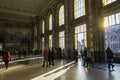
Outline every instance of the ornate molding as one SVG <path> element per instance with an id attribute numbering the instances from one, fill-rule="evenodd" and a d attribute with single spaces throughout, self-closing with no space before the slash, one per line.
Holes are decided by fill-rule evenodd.
<path id="1" fill-rule="evenodd" d="M 52 3 L 53 4 L 57 1 L 59 0 L 34 0 L 36 1 L 32 0 L 10 0 L 12 1 L 4 0 L 0 0 L 0 19 L 3 20 L 15 21 L 26 22 L 31 22 L 35 20 L 36 16 L 39 16 L 37 15 L 42 16 L 40 15 L 45 13 L 43 12 L 46 12 L 48 8 L 52 7 Z"/>

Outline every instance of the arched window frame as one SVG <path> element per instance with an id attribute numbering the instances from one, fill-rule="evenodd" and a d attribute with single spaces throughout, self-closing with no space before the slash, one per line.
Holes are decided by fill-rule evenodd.
<path id="1" fill-rule="evenodd" d="M 53 22 L 52 15 L 53 14 L 50 14 L 49 17 L 49 30 L 52 30 L 52 25 L 53 27 L 52 20 Z"/>
<path id="2" fill-rule="evenodd" d="M 74 17 L 75 19 L 85 15 L 85 0 L 74 0 Z"/>
<path id="3" fill-rule="evenodd" d="M 63 25 L 64 23 L 65 25 L 65 14 L 64 5 L 61 5 L 59 9 L 59 26 Z"/>

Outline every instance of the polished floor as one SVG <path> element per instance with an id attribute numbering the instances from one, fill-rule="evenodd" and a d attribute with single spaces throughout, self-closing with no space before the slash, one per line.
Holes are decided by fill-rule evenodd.
<path id="1" fill-rule="evenodd" d="M 82 61 L 80 60 L 79 59 L 77 63 L 74 62 L 76 61 L 70 60 L 66 60 L 58 59 L 60 60 L 55 60 L 55 65 L 50 67 L 42 67 L 42 58 L 38 58 L 39 57 L 35 58 L 32 58 L 20 60 L 12 62 L 9 64 L 9 68 L 7 70 L 5 69 L 3 64 L 0 64 L 0 80 L 120 80 L 120 64 L 115 64 L 115 66 L 114 70 L 109 71 L 106 64 L 94 64 L 96 65 L 92 68 L 93 67 L 83 67 L 82 65 Z"/>

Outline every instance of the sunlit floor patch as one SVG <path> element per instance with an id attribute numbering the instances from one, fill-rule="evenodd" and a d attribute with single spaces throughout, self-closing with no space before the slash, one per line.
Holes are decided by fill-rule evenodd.
<path id="1" fill-rule="evenodd" d="M 55 70 L 50 71 L 42 75 L 41 75 L 35 78 L 34 78 L 30 80 L 53 80 L 64 74 L 64 73 L 67 72 L 67 70 L 69 70 L 72 66 L 76 65 L 72 63 L 75 63 L 75 61 L 69 63 L 56 69 L 54 69 Z M 60 71 L 56 72 L 57 70 L 62 69 L 62 70 L 60 70 Z M 67 68 L 63 69 L 62 68 L 67 67 Z M 67 66 L 69 66 L 68 68 Z M 73 64 L 73 65 L 72 64 Z"/>
<path id="2" fill-rule="evenodd" d="M 44 57 L 33 57 L 35 58 L 30 58 L 20 59 L 12 61 L 8 62 L 10 63 L 13 63 L 22 61 L 31 60 L 43 58 Z M 0 64 L 4 64 L 4 62 L 1 62 Z"/>
<path id="3" fill-rule="evenodd" d="M 25 67 L 25 65 L 21 65 L 17 66 L 9 67 L 8 69 L 4 68 L 0 69 L 0 73 L 1 73 L 7 72 L 15 70 L 19 68 Z"/>

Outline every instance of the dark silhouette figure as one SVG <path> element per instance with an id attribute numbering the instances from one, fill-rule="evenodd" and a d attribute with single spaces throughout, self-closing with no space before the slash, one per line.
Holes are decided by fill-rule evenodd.
<path id="1" fill-rule="evenodd" d="M 78 52 L 75 48 L 74 52 L 75 58 L 75 62 L 78 62 Z"/>
<path id="2" fill-rule="evenodd" d="M 87 68 L 90 63 L 90 66 L 94 67 L 93 66 L 94 64 L 91 57 L 91 53 L 89 47 L 87 49 L 87 62 L 86 60 L 87 64 Z"/>
<path id="3" fill-rule="evenodd" d="M 54 65 L 54 61 L 53 58 L 54 60 L 53 55 L 53 51 L 49 49 L 48 56 L 49 67 L 52 65 Z"/>
<path id="4" fill-rule="evenodd" d="M 86 66 L 87 60 L 87 48 L 84 49 L 83 58 L 83 66 Z"/>
<path id="5" fill-rule="evenodd" d="M 8 69 L 8 64 L 11 58 L 10 53 L 11 52 L 5 52 L 4 55 L 4 60 L 6 69 Z"/>
<path id="6" fill-rule="evenodd" d="M 43 65 L 42 65 L 44 68 L 45 64 L 47 68 L 48 66 L 48 50 L 46 48 L 43 53 L 43 57 L 44 57 L 43 61 Z"/>
<path id="7" fill-rule="evenodd" d="M 110 70 L 112 66 L 112 70 L 114 66 L 112 63 L 113 58 L 113 54 L 112 50 L 108 47 L 106 51 L 107 58 L 108 66 L 109 71 Z"/>
<path id="8" fill-rule="evenodd" d="M 27 52 L 28 51 L 23 51 L 24 57 L 25 58 L 26 58 Z"/>
<path id="9" fill-rule="evenodd" d="M 52 48 L 51 57 L 51 63 L 54 67 L 54 63 L 55 55 L 55 50 L 56 49 Z"/>
<path id="10" fill-rule="evenodd" d="M 61 55 L 62 58 L 65 59 L 65 49 L 63 49 Z"/>
<path id="11" fill-rule="evenodd" d="M 81 58 L 83 61 L 83 50 L 82 49 L 80 50 Z"/>

